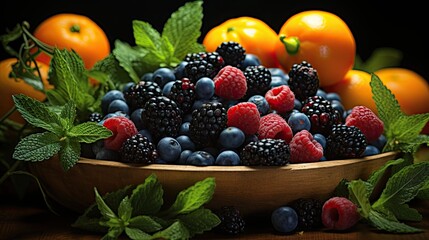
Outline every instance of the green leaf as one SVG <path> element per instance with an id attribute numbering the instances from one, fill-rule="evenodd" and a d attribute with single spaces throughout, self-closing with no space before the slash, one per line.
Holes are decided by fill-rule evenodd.
<path id="1" fill-rule="evenodd" d="M 376 185 L 383 176 L 387 170 L 391 168 L 391 166 L 393 166 L 401 164 L 405 161 L 402 158 L 398 159 L 390 160 L 383 165 L 383 166 L 371 173 L 367 181 L 369 183 L 374 186 Z"/>
<path id="2" fill-rule="evenodd" d="M 69 132 L 68 131 L 68 136 L 75 138 L 75 140 L 79 142 L 92 143 L 102 139 L 104 139 L 109 137 L 113 134 L 110 130 L 103 126 L 93 122 L 85 122 L 71 128 Z"/>
<path id="3" fill-rule="evenodd" d="M 150 235 L 144 232 L 139 229 L 136 228 L 126 227 L 125 230 L 126 235 L 131 239 L 135 240 L 139 240 L 152 239 Z"/>
<path id="4" fill-rule="evenodd" d="M 369 199 L 370 194 L 371 192 L 371 188 L 372 186 L 370 184 L 359 179 L 360 180 L 353 180 L 348 183 L 348 188 L 350 195 L 349 199 L 353 202 L 359 207 L 358 210 L 359 211 L 361 216 L 365 218 L 367 218 L 371 209 L 371 205 Z"/>
<path id="5" fill-rule="evenodd" d="M 172 45 L 174 50 L 174 56 L 179 59 L 183 59 L 187 53 L 190 53 L 201 34 L 200 30 L 202 25 L 203 13 L 203 9 L 202 7 L 203 1 L 192 1 L 188 2 L 171 15 L 164 26 L 163 31 L 161 35 L 166 37 Z"/>
<path id="6" fill-rule="evenodd" d="M 69 130 L 73 125 L 74 127 L 74 122 L 76 118 L 76 106 L 73 101 L 69 101 L 64 105 L 60 114 L 60 117 L 63 122 L 62 126 L 63 125 L 65 129 L 65 130 Z"/>
<path id="7" fill-rule="evenodd" d="M 133 212 L 133 216 L 142 215 L 151 215 L 157 213 L 160 209 L 163 204 L 163 191 L 162 187 L 155 174 L 151 174 L 146 178 L 144 183 L 139 185 L 134 189 L 130 199 L 131 202 L 134 207 Z"/>
<path id="8" fill-rule="evenodd" d="M 139 46 L 152 51 L 157 51 L 158 48 L 161 41 L 161 36 L 159 32 L 155 29 L 153 28 L 151 24 L 143 21 L 137 20 L 133 20 L 132 23 L 133 31 L 136 44 Z"/>
<path id="9" fill-rule="evenodd" d="M 355 62 L 354 69 L 357 69 L 362 70 L 368 72 L 374 72 L 380 69 L 390 67 L 395 67 L 400 66 L 400 62 L 402 61 L 403 55 L 401 51 L 397 49 L 393 48 L 383 47 L 384 48 L 379 48 L 375 49 L 369 58 L 364 62 L 358 62 L 360 61 Z"/>
<path id="10" fill-rule="evenodd" d="M 105 240 L 114 240 L 118 239 L 118 238 L 122 233 L 124 230 L 125 229 L 118 227 L 114 227 L 116 228 L 109 228 L 109 229 L 106 235 L 105 235 L 100 239 Z"/>
<path id="11" fill-rule="evenodd" d="M 184 224 L 180 221 L 176 221 L 167 228 L 152 235 L 153 239 L 160 239 L 179 240 L 188 239 L 190 238 L 190 234 L 188 230 Z"/>
<path id="12" fill-rule="evenodd" d="M 123 220 L 124 222 L 128 222 L 130 220 L 132 211 L 133 211 L 133 208 L 129 199 L 127 195 L 125 198 L 123 198 L 118 208 L 118 214 L 119 218 Z"/>
<path id="13" fill-rule="evenodd" d="M 380 230 L 383 230 L 388 232 L 399 233 L 415 233 L 422 232 L 423 230 L 413 227 L 406 225 L 406 224 L 394 221 L 388 219 L 380 213 L 373 210 L 369 212 L 369 216 L 368 219 L 373 226 Z"/>
<path id="14" fill-rule="evenodd" d="M 349 180 L 348 180 L 344 178 L 342 179 L 341 179 L 339 183 L 334 190 L 332 195 L 335 196 L 341 197 L 345 197 L 348 198 L 349 196 L 348 186 Z"/>
<path id="15" fill-rule="evenodd" d="M 396 205 L 393 207 L 391 207 L 389 208 L 398 220 L 409 221 L 415 221 L 417 222 L 422 220 L 422 215 L 415 209 L 408 206 L 410 205 L 406 204 L 402 204 L 400 205 Z"/>
<path id="16" fill-rule="evenodd" d="M 97 188 L 94 188 L 95 195 L 96 199 L 97 206 L 99 210 L 102 215 L 103 216 L 108 219 L 115 218 L 117 218 L 116 214 L 112 211 L 110 207 L 105 203 L 103 199 L 100 195 L 97 190 Z"/>
<path id="17" fill-rule="evenodd" d="M 147 233 L 150 233 L 158 231 L 162 229 L 162 226 L 150 216 L 143 215 L 139 215 L 130 219 L 129 224 L 130 227 L 136 228 L 141 230 Z"/>
<path id="18" fill-rule="evenodd" d="M 132 81 L 132 80 L 126 71 L 120 66 L 118 61 L 111 52 L 107 57 L 96 63 L 93 67 L 86 75 L 90 77 L 106 83 L 109 81 L 113 83 L 126 83 Z"/>
<path id="19" fill-rule="evenodd" d="M 415 137 L 419 135 L 425 125 L 429 120 L 429 113 L 424 113 L 426 114 L 416 114 L 407 116 L 405 115 L 400 116 L 391 126 L 393 128 L 395 139 L 401 142 L 405 142 L 412 141 Z"/>
<path id="20" fill-rule="evenodd" d="M 28 136 L 20 140 L 20 141 L 15 147 L 13 155 L 13 158 L 19 160 L 36 162 L 37 161 L 42 161 L 50 158 L 60 151 L 61 146 L 60 143 L 60 139 L 54 133 L 46 132 L 41 133 L 35 133 Z"/>
<path id="21" fill-rule="evenodd" d="M 424 200 L 429 200 L 429 180 L 427 181 L 425 181 L 425 182 L 421 188 L 420 188 L 418 193 L 417 198 Z"/>
<path id="22" fill-rule="evenodd" d="M 61 136 L 63 125 L 62 127 L 62 122 L 57 114 L 49 110 L 45 104 L 38 101 L 37 100 L 23 94 L 12 95 L 16 107 L 26 121 L 36 127 L 39 127 L 57 134 Z"/>
<path id="23" fill-rule="evenodd" d="M 202 208 L 200 208 L 188 214 L 180 216 L 179 219 L 186 227 L 188 230 L 191 237 L 192 237 L 196 234 L 202 234 L 203 232 L 212 230 L 215 227 L 221 223 L 221 221 L 217 215 L 213 213 L 208 209 Z"/>
<path id="24" fill-rule="evenodd" d="M 166 215 L 171 216 L 175 216 L 179 214 L 186 214 L 191 212 L 199 208 L 206 203 L 210 201 L 213 195 L 215 188 L 215 181 L 213 177 L 207 177 L 205 180 L 199 181 L 192 186 L 180 192 L 179 193 L 175 201 L 169 209 L 165 213 Z"/>
<path id="25" fill-rule="evenodd" d="M 66 139 L 66 140 L 62 142 L 61 151 L 60 149 L 59 155 L 61 164 L 64 170 L 67 171 L 75 165 L 78 161 L 80 157 L 81 149 L 80 144 L 79 142 Z"/>
<path id="26" fill-rule="evenodd" d="M 144 60 L 145 56 L 148 54 L 148 50 L 144 50 L 143 48 L 137 47 L 132 47 L 127 43 L 116 40 L 115 43 L 115 47 L 112 51 L 115 57 L 118 61 L 120 66 L 128 73 L 131 79 L 135 82 L 140 81 L 140 77 L 144 72 L 152 70 L 146 66 L 146 62 Z"/>

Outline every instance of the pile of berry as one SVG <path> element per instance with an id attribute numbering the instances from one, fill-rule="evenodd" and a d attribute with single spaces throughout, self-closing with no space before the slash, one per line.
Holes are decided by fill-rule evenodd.
<path id="1" fill-rule="evenodd" d="M 83 146 L 83 157 L 146 164 L 156 163 L 183 164 L 203 166 L 210 165 L 280 166 L 290 163 L 299 163 L 338 159 L 358 158 L 379 153 L 385 143 L 383 122 L 370 110 L 363 106 L 345 110 L 337 93 L 329 93 L 320 88 L 317 70 L 308 62 L 296 63 L 287 73 L 278 68 L 267 68 L 260 64 L 258 57 L 252 54 L 246 54 L 245 50 L 238 42 L 222 42 L 214 52 L 204 52 L 188 54 L 176 68 L 159 68 L 153 72 L 144 74 L 139 81 L 124 85 L 122 89 L 112 90 L 106 93 L 101 102 L 102 113 L 91 113 L 88 120 L 102 124 L 113 132 L 113 136 L 93 144 Z"/>

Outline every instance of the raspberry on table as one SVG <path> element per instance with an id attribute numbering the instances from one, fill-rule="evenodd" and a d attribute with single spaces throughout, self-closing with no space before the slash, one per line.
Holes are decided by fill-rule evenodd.
<path id="1" fill-rule="evenodd" d="M 125 141 L 125 140 L 138 133 L 138 131 L 135 125 L 129 118 L 122 116 L 115 116 L 108 118 L 103 122 L 103 126 L 107 128 L 113 132 L 113 135 L 108 138 L 104 140 L 104 147 L 111 150 L 119 151 Z"/>
<path id="2" fill-rule="evenodd" d="M 231 107 L 227 111 L 227 125 L 230 126 L 236 127 L 242 130 L 246 134 L 250 135 L 254 134 L 258 131 L 260 122 L 260 114 L 257 107 L 255 103 L 249 102 L 241 102 Z"/>
<path id="3" fill-rule="evenodd" d="M 290 149 L 291 153 L 290 162 L 293 163 L 306 163 L 319 161 L 323 156 L 323 148 L 319 142 L 315 140 L 310 132 L 306 130 L 302 130 L 294 135 L 290 143 Z"/>
<path id="4" fill-rule="evenodd" d="M 357 207 L 353 202 L 348 199 L 344 197 L 333 197 L 324 202 L 322 209 L 322 222 L 325 227 L 331 230 L 346 230 L 352 227 L 357 224 L 361 217 L 358 211 Z"/>
<path id="5" fill-rule="evenodd" d="M 280 85 L 280 86 L 272 88 L 265 93 L 265 97 L 269 104 L 271 109 L 276 111 L 281 114 L 292 110 L 294 107 L 295 96 L 289 86 L 285 85 Z"/>
<path id="6" fill-rule="evenodd" d="M 239 68 L 228 65 L 228 66 L 223 67 L 213 79 L 215 84 L 215 94 L 220 97 L 227 100 L 236 100 L 240 99 L 245 96 L 247 89 L 247 85 L 246 78 L 243 73 Z"/>
<path id="7" fill-rule="evenodd" d="M 368 143 L 370 143 L 378 139 L 384 131 L 384 124 L 379 118 L 372 110 L 365 106 L 356 106 L 352 108 L 350 113 L 346 118 L 345 125 L 350 126 L 355 126 L 360 129 L 366 138 Z"/>
<path id="8" fill-rule="evenodd" d="M 292 140 L 293 134 L 291 127 L 287 124 L 286 120 L 281 116 L 275 113 L 270 113 L 268 114 L 263 116 L 260 120 L 259 128 L 257 133 L 259 139 L 269 138 L 282 139 L 286 141 L 288 144 Z"/>

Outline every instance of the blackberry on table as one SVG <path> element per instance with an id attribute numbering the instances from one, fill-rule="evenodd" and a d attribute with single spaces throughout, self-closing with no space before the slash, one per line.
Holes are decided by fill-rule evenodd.
<path id="1" fill-rule="evenodd" d="M 286 141 L 281 139 L 268 138 L 264 138 L 259 140 L 255 142 L 251 142 L 244 146 L 240 154 L 241 161 L 243 165 L 250 166 L 283 166 L 289 163 L 290 155 L 290 148 Z"/>
<path id="2" fill-rule="evenodd" d="M 176 80 L 173 84 L 169 93 L 168 98 L 169 98 L 175 101 L 184 114 L 188 113 L 190 111 L 195 100 L 196 99 L 195 86 L 188 78 L 183 78 L 180 80 Z"/>
<path id="3" fill-rule="evenodd" d="M 316 95 L 319 88 L 319 79 L 318 75 L 317 70 L 313 68 L 311 64 L 303 60 L 300 64 L 294 64 L 288 74 L 289 76 L 288 84 L 291 89 L 294 93 L 296 98 L 301 101 L 305 100 L 309 97 Z"/>
<path id="4" fill-rule="evenodd" d="M 236 235 L 241 233 L 244 232 L 246 224 L 245 220 L 238 209 L 234 206 L 223 206 L 218 209 L 214 210 L 214 213 L 218 216 L 221 221 L 221 223 L 217 226 L 216 226 L 215 230 L 221 233 L 233 235 Z"/>
<path id="5" fill-rule="evenodd" d="M 326 144 L 325 157 L 330 160 L 335 159 L 340 159 L 357 158 L 361 157 L 367 145 L 366 139 L 364 135 L 360 130 L 360 129 L 354 126 L 347 126 L 343 124 L 337 124 L 332 127 L 331 133 L 327 136 L 326 140 Z"/>
<path id="6" fill-rule="evenodd" d="M 139 82 L 131 86 L 124 92 L 124 96 L 127 104 L 128 104 L 130 108 L 130 112 L 134 111 L 135 109 L 144 107 L 145 104 L 150 98 L 160 96 L 162 95 L 162 90 L 159 85 L 155 82 L 151 81 L 139 81 Z"/>
<path id="7" fill-rule="evenodd" d="M 246 99 L 250 98 L 252 96 L 256 95 L 260 95 L 264 96 L 266 92 L 270 89 L 271 79 L 271 73 L 268 68 L 265 67 L 261 65 L 257 66 L 250 66 L 246 68 L 243 72 L 243 73 L 246 78 L 247 86 Z"/>
<path id="8" fill-rule="evenodd" d="M 152 136 L 155 142 L 158 142 L 161 138 L 169 136 L 170 137 L 177 137 L 180 127 L 182 123 L 182 112 L 174 100 L 172 100 L 164 96 L 157 96 L 149 99 L 146 103 L 141 114 L 142 114 L 142 119 L 145 126 L 148 126 L 148 129 Z"/>
<path id="9" fill-rule="evenodd" d="M 313 198 L 299 198 L 291 203 L 290 206 L 297 212 L 298 218 L 298 224 L 296 229 L 297 231 L 314 230 L 322 227 L 323 226 L 321 217 L 322 213 L 322 209 L 323 203 L 321 200 Z"/>
<path id="10" fill-rule="evenodd" d="M 215 52 L 219 53 L 220 57 L 221 55 L 224 61 L 225 61 L 225 65 L 230 65 L 235 67 L 240 68 L 241 64 L 244 60 L 245 59 L 246 51 L 242 45 L 240 43 L 232 41 L 225 41 L 227 42 L 222 42 L 217 48 Z"/>
<path id="11" fill-rule="evenodd" d="M 332 107 L 331 102 L 322 97 L 317 95 L 306 98 L 303 103 L 302 107 L 301 112 L 307 115 L 311 123 L 311 127 L 310 132 L 314 134 L 316 133 L 320 133 L 326 136 L 330 133 L 333 125 L 341 123 L 342 119 L 338 111 Z"/>
<path id="12" fill-rule="evenodd" d="M 147 164 L 154 163 L 158 157 L 158 153 L 155 145 L 146 137 L 139 133 L 136 134 L 125 140 L 120 150 L 121 158 L 121 162 L 132 163 L 138 163 Z"/>

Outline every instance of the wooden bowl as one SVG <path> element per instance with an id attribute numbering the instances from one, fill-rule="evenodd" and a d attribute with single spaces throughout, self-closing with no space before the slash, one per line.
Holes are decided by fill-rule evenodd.
<path id="1" fill-rule="evenodd" d="M 215 177 L 216 187 L 213 199 L 205 206 L 213 209 L 225 205 L 236 205 L 244 215 L 252 215 L 269 214 L 276 208 L 300 197 L 313 197 L 326 200 L 343 178 L 351 180 L 360 178 L 366 180 L 369 175 L 388 161 L 397 157 L 397 152 L 388 152 L 358 159 L 327 161 L 314 163 L 292 164 L 280 167 L 215 166 L 168 165 L 164 164 L 138 165 L 127 164 L 119 162 L 88 159 L 83 158 L 66 173 L 62 168 L 57 157 L 41 162 L 29 164 L 30 171 L 38 177 L 48 194 L 59 203 L 66 207 L 82 214 L 86 208 L 95 202 L 94 186 L 102 194 L 113 191 L 131 184 L 136 185 L 144 182 L 145 178 L 152 173 L 156 174 L 163 187 L 165 204 L 170 204 L 180 191 L 207 177 Z"/>

